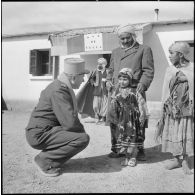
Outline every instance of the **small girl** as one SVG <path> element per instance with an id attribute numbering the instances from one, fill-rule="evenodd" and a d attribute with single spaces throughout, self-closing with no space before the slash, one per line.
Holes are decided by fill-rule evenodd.
<path id="1" fill-rule="evenodd" d="M 140 142 L 143 138 L 142 134 L 143 128 L 148 116 L 147 108 L 146 103 L 144 99 L 140 93 L 136 93 L 136 89 L 131 87 L 132 79 L 133 77 L 132 70 L 128 68 L 124 68 L 119 72 L 118 79 L 119 83 L 117 88 L 112 96 L 111 104 L 108 112 L 109 122 L 114 123 L 117 127 L 115 131 L 117 138 L 117 142 L 114 147 L 119 155 L 124 154 L 126 158 L 121 163 L 121 165 L 126 166 L 132 166 L 132 167 L 136 166 L 136 162 L 138 142 Z"/>

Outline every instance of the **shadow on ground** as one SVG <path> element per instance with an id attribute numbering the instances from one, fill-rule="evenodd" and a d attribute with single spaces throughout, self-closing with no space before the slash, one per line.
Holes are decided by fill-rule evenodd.
<path id="1" fill-rule="evenodd" d="M 162 148 L 161 144 L 159 145 L 157 145 L 149 148 L 145 148 L 146 160 L 147 161 L 139 161 L 139 164 L 146 163 L 154 163 L 161 162 L 166 160 L 171 159 L 173 158 L 171 153 L 165 153 L 161 152 L 161 146 Z"/>
<path id="2" fill-rule="evenodd" d="M 92 157 L 75 159 L 71 159 L 66 163 L 64 165 L 62 169 L 62 174 L 65 173 L 85 173 L 83 172 L 92 173 L 102 173 L 115 172 L 119 172 L 123 168 L 120 164 L 122 158 L 110 158 L 106 155 L 99 155 L 101 156 L 96 156 Z M 146 161 L 140 161 L 137 163 L 142 164 L 147 164 L 161 162 L 173 158 L 171 153 L 162 153 L 161 150 L 161 145 L 157 145 L 157 146 L 146 148 L 145 151 L 147 159 Z M 190 169 L 194 169 L 194 156 L 190 156 L 189 159 L 189 163 Z"/>
<path id="3" fill-rule="evenodd" d="M 165 153 L 161 152 L 161 148 L 162 146 L 161 144 L 153 147 L 147 148 L 146 147 L 145 151 L 147 159 L 147 161 L 139 161 L 139 164 L 146 163 L 155 163 L 166 160 L 174 158 L 173 157 L 171 153 Z M 194 156 L 189 156 L 188 160 L 190 169 L 194 169 Z"/>
<path id="4" fill-rule="evenodd" d="M 122 168 L 120 164 L 120 158 L 114 159 L 109 158 L 107 155 L 99 155 L 101 156 L 96 156 L 92 157 L 75 159 L 71 159 L 66 163 L 64 165 L 62 169 L 62 173 L 78 173 L 82 172 L 95 173 L 102 173 L 113 172 L 117 172 L 121 171 Z"/>

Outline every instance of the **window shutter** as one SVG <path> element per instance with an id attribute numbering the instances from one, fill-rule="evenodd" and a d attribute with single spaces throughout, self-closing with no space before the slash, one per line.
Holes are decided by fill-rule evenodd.
<path id="1" fill-rule="evenodd" d="M 55 66 L 54 75 L 54 79 L 57 78 L 58 74 L 59 76 L 59 56 L 54 56 L 55 58 L 55 64 L 54 68 Z"/>
<path id="2" fill-rule="evenodd" d="M 30 53 L 30 74 L 35 75 L 36 75 L 37 67 L 37 51 L 35 50 L 31 50 Z"/>
<path id="3" fill-rule="evenodd" d="M 50 57 L 49 55 L 49 70 L 48 74 L 52 74 L 53 72 L 53 65 L 52 60 L 53 60 L 51 55 Z"/>
<path id="4" fill-rule="evenodd" d="M 49 74 L 51 74 L 52 76 L 53 70 L 53 57 L 51 55 L 51 48 L 49 51 Z"/>

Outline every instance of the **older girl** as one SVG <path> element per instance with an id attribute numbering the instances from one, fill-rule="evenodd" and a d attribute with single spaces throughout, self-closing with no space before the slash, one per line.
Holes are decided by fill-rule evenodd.
<path id="1" fill-rule="evenodd" d="M 194 106 L 193 93 L 193 63 L 189 61 L 187 55 L 189 52 L 189 45 L 184 42 L 176 42 L 170 46 L 169 51 L 170 55 L 169 57 L 171 62 L 173 66 L 168 67 L 165 76 L 163 89 L 162 102 L 162 112 L 161 119 L 158 121 L 155 139 L 162 138 L 162 152 L 172 152 L 173 158 L 165 167 L 170 170 L 175 168 L 182 167 L 186 174 L 191 174 L 188 163 L 188 155 L 193 154 L 193 147 L 194 119 L 193 110 Z"/>

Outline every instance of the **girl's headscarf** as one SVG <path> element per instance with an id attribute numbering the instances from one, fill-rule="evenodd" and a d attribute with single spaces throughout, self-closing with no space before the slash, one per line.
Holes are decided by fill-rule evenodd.
<path id="1" fill-rule="evenodd" d="M 133 77 L 133 75 L 132 70 L 129 68 L 124 68 L 120 70 L 118 76 L 118 78 L 122 76 L 124 77 L 124 76 L 130 79 L 131 81 Z"/>
<path id="2" fill-rule="evenodd" d="M 177 68 L 174 66 L 173 65 L 167 68 L 165 74 L 162 93 L 162 98 L 161 100 L 163 104 L 169 96 L 169 84 L 172 77 L 175 76 L 178 71 L 182 71 L 186 76 L 188 80 L 189 87 L 190 99 L 193 99 L 194 93 L 194 88 L 193 90 L 194 83 L 193 85 L 194 69 L 194 63 L 190 62 L 184 66 Z M 188 43 L 184 42 L 175 42 L 177 43 L 173 43 L 169 48 L 170 50 L 182 53 L 187 60 L 188 60 L 188 55 L 190 51 L 190 47 Z"/>
<path id="3" fill-rule="evenodd" d="M 188 43 L 184 42 L 176 42 L 172 44 L 169 48 L 169 50 L 170 50 L 182 53 L 183 54 L 185 59 L 189 60 L 188 57 L 189 59 L 188 55 L 190 52 L 190 47 Z"/>

